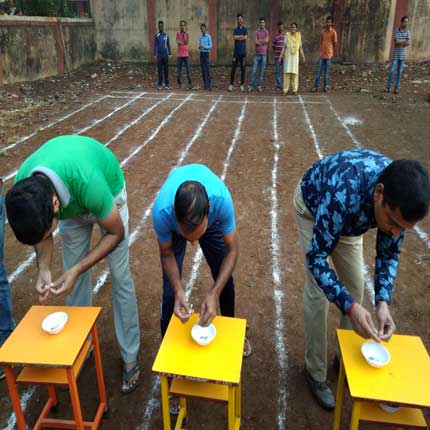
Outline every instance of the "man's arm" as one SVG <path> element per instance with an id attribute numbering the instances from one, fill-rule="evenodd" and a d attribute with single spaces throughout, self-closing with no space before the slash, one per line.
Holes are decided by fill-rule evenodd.
<path id="1" fill-rule="evenodd" d="M 170 42 L 169 36 L 167 36 L 167 45 L 168 55 L 171 55 L 171 51 Z"/>
<path id="2" fill-rule="evenodd" d="M 153 54 L 155 58 L 157 55 L 157 44 L 158 46 L 157 36 L 155 36 L 154 41 Z"/>
<path id="3" fill-rule="evenodd" d="M 199 324 L 203 326 L 209 325 L 216 316 L 216 308 L 218 299 L 221 293 L 232 274 L 236 265 L 239 253 L 239 241 L 236 229 L 229 234 L 224 235 L 224 241 L 227 248 L 227 252 L 222 262 L 218 276 L 213 285 L 207 294 L 206 298 L 201 307 L 201 310 Z"/>
<path id="4" fill-rule="evenodd" d="M 176 40 L 178 45 L 182 45 L 184 44 L 183 40 L 182 33 L 177 33 Z"/>
<path id="5" fill-rule="evenodd" d="M 188 34 L 187 32 L 183 34 L 183 37 L 184 45 L 188 45 L 189 41 L 189 32 Z"/>
<path id="6" fill-rule="evenodd" d="M 172 239 L 168 242 L 164 243 L 158 241 L 159 247 L 161 264 L 164 275 L 167 277 L 174 292 L 175 298 L 174 313 L 184 324 L 190 318 L 191 312 L 186 302 L 184 289 L 182 285 L 180 274 L 174 253 L 172 243 Z"/>
<path id="7" fill-rule="evenodd" d="M 106 231 L 94 248 L 78 263 L 64 272 L 61 277 L 52 284 L 51 291 L 55 296 L 65 296 L 71 293 L 78 277 L 105 257 L 116 248 L 119 243 L 124 239 L 124 226 L 118 208 L 114 202 L 113 209 L 108 217 L 98 222 L 99 226 Z"/>
<path id="8" fill-rule="evenodd" d="M 51 233 L 48 237 L 36 245 L 35 246 L 36 259 L 37 263 L 38 271 L 38 276 L 36 282 L 36 289 L 39 295 L 39 301 L 42 303 L 46 301 L 49 295 L 51 284 L 52 283 L 51 266 L 53 251 L 53 237 Z"/>

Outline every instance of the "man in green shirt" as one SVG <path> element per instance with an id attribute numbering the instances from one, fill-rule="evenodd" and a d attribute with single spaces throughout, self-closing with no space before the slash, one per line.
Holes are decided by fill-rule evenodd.
<path id="1" fill-rule="evenodd" d="M 112 294 L 115 328 L 117 338 L 124 363 L 121 392 L 128 393 L 135 389 L 139 381 L 138 353 L 140 346 L 140 334 L 135 289 L 129 266 L 128 206 L 124 176 L 119 164 L 113 153 L 96 140 L 81 136 L 61 136 L 48 141 L 23 162 L 17 173 L 15 183 L 6 195 L 6 206 L 9 223 L 19 241 L 35 247 L 38 269 L 36 288 L 41 302 L 45 302 L 50 295 L 66 297 L 66 304 L 73 306 L 92 306 L 91 268 L 106 256 L 112 277 Z M 53 248 L 53 233 L 58 225 L 62 243 L 62 257 L 64 272 L 56 281 L 52 282 L 51 267 Z M 91 235 L 94 224 L 98 224 L 102 234 L 97 244 L 90 250 Z"/>

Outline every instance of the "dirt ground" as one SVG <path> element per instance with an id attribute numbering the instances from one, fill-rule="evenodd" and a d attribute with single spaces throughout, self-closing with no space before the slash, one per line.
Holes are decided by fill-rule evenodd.
<path id="1" fill-rule="evenodd" d="M 331 76 L 332 81 L 330 94 L 309 94 L 315 66 L 302 68 L 300 96 L 283 97 L 273 89 L 273 68 L 268 68 L 263 93 L 227 93 L 229 74 L 228 68 L 214 68 L 215 89 L 210 93 L 200 90 L 199 70 L 193 69 L 195 90 L 155 91 L 154 67 L 125 64 L 101 63 L 61 77 L 3 87 L 0 91 L 0 174 L 9 179 L 24 159 L 48 139 L 61 134 L 82 133 L 107 144 L 120 161 L 137 151 L 124 165 L 129 199 L 131 243 L 131 264 L 138 295 L 142 340 L 141 354 L 142 384 L 132 395 L 120 395 L 120 359 L 113 327 L 109 278 L 95 294 L 94 303 L 104 307 L 98 326 L 111 416 L 102 423 L 102 429 L 162 429 L 159 385 L 151 369 L 160 342 L 159 323 L 159 306 L 161 295 L 161 272 L 156 240 L 147 211 L 169 172 L 180 163 L 204 163 L 220 176 L 223 172 L 234 199 L 240 243 L 240 258 L 234 273 L 236 288 L 236 315 L 247 319 L 254 354 L 242 364 L 243 429 L 330 429 L 333 416 L 315 404 L 303 378 L 303 326 L 302 291 L 304 283 L 304 267 L 292 214 L 293 190 L 307 167 L 318 158 L 317 149 L 324 155 L 348 148 L 364 147 L 379 151 L 393 158 L 412 158 L 420 160 L 429 168 L 430 64 L 410 65 L 398 96 L 383 94 L 387 72 L 385 66 L 334 65 Z M 427 345 L 430 329 L 427 296 L 430 292 L 430 259 L 427 219 L 419 224 L 421 234 L 411 230 L 404 243 L 392 308 L 399 333 L 419 335 Z M 15 315 L 17 322 L 37 299 L 34 290 L 36 271 L 31 249 L 18 243 L 6 226 L 5 263 L 10 277 Z M 227 409 L 224 405 L 191 400 L 187 429 L 226 429 Z M 200 266 L 192 263 L 196 250 L 189 246 L 184 266 L 183 277 L 196 310 L 212 280 L 204 259 Z M 98 400 L 91 358 L 78 381 L 85 417 L 92 417 Z M 33 423 L 46 399 L 45 390 L 24 387 L 25 413 L 29 424 Z M 14 422 L 5 382 L 0 382 L 0 428 L 13 430 Z M 368 232 L 365 241 L 365 257 L 369 272 L 373 273 L 375 232 Z M 330 311 L 329 360 L 333 358 L 338 310 L 333 306 Z M 61 391 L 58 416 L 72 416 L 68 394 Z M 53 273 L 60 274 L 60 244 L 57 236 Z M 351 404 L 345 400 L 342 429 L 348 428 Z M 92 270 L 95 286 L 106 265 L 101 263 Z M 330 368 L 329 381 L 336 388 L 336 374 Z M 12 182 L 10 178 L 3 186 L 7 192 Z M 366 294 L 366 305 L 370 307 L 370 295 Z"/>

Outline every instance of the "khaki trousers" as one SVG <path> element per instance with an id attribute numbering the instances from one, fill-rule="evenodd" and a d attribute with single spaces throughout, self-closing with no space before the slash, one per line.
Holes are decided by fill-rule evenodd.
<path id="1" fill-rule="evenodd" d="M 314 379 L 321 382 L 326 381 L 327 371 L 327 318 L 329 306 L 329 302 L 323 291 L 317 284 L 312 274 L 306 268 L 306 281 L 303 294 L 304 308 L 305 350 L 305 363 L 306 367 Z M 364 280 L 363 235 L 358 236 L 341 236 L 330 258 L 330 263 L 334 268 L 339 279 L 353 296 L 357 302 L 361 304 L 363 298 Z M 306 263 L 306 256 L 313 233 L 314 219 L 304 203 L 301 188 L 299 183 L 295 190 L 294 200 L 295 216 L 300 242 Z M 349 317 L 342 316 L 340 322 L 342 328 L 352 329 Z"/>
<path id="2" fill-rule="evenodd" d="M 283 93 L 287 93 L 289 89 L 291 83 L 293 88 L 293 92 L 297 92 L 298 90 L 299 78 L 298 74 L 290 73 L 284 73 L 283 88 Z"/>

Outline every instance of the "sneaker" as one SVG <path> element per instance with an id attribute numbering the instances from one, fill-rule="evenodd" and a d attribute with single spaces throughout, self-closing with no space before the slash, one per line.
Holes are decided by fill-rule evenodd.
<path id="1" fill-rule="evenodd" d="M 169 84 L 167 84 L 166 86 L 165 84 L 165 89 L 168 90 L 172 89 L 171 88 Z"/>
<path id="2" fill-rule="evenodd" d="M 312 92 L 315 93 L 313 92 L 318 92 L 318 88 L 315 87 L 311 89 L 311 93 Z"/>
<path id="3" fill-rule="evenodd" d="M 157 88 L 157 90 L 161 90 L 164 88 L 160 85 L 158 85 Z"/>
<path id="4" fill-rule="evenodd" d="M 330 388 L 325 381 L 323 382 L 316 381 L 310 374 L 308 370 L 307 370 L 305 366 L 304 372 L 306 380 L 309 386 L 314 397 L 317 401 L 324 409 L 329 410 L 333 410 L 335 407 L 335 399 L 332 392 Z"/>
<path id="5" fill-rule="evenodd" d="M 187 90 L 192 90 L 193 88 L 191 84 L 190 85 L 189 84 L 187 88 L 189 89 Z"/>
<path id="6" fill-rule="evenodd" d="M 240 91 L 244 92 L 245 90 L 245 89 L 244 85 L 241 85 L 240 87 Z"/>
<path id="7" fill-rule="evenodd" d="M 258 91 L 261 92 L 263 91 L 262 86 L 258 86 Z"/>
<path id="8" fill-rule="evenodd" d="M 234 87 L 232 86 L 234 85 L 229 85 L 228 90 L 230 92 L 232 92 Z"/>
<path id="9" fill-rule="evenodd" d="M 391 91 L 391 89 L 390 88 L 386 88 L 385 91 L 386 93 L 390 93 Z"/>
<path id="10" fill-rule="evenodd" d="M 397 87 L 394 91 L 394 94 L 398 94 L 399 93 L 399 89 Z"/>
<path id="11" fill-rule="evenodd" d="M 248 88 L 248 92 L 252 92 L 254 90 L 253 87 L 249 86 Z"/>
<path id="12" fill-rule="evenodd" d="M 328 93 L 329 90 L 328 87 L 324 87 L 323 91 L 324 93 Z"/>

